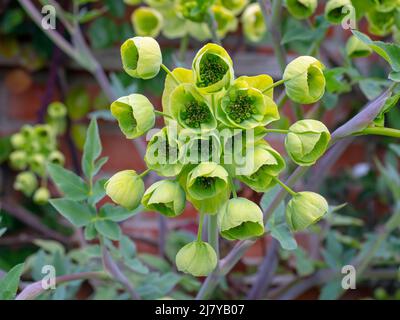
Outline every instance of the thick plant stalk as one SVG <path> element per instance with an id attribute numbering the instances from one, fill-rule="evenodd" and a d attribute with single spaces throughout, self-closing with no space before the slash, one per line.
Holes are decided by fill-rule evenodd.
<path id="1" fill-rule="evenodd" d="M 356 132 L 358 132 L 370 124 L 377 116 L 384 106 L 394 87 L 392 86 L 378 97 L 369 103 L 355 116 L 343 125 L 334 131 L 332 135 L 331 145 L 343 138 L 351 135 Z M 225 258 L 220 261 L 221 275 L 227 274 L 241 258 L 247 250 L 250 247 L 256 242 L 253 240 L 247 240 L 243 241 L 239 241 Z M 218 276 L 213 273 L 208 276 L 197 296 L 196 299 L 205 299 L 213 290 L 218 284 Z M 288 193 L 282 188 L 275 196 L 270 204 L 264 213 L 264 222 L 266 223 L 275 210 Z M 285 183 L 288 187 L 293 187 L 296 182 L 309 171 L 309 167 L 301 167 L 299 166 L 290 176 Z"/>

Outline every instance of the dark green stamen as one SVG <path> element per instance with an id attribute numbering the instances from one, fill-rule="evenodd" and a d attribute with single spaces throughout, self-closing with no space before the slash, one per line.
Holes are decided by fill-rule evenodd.
<path id="1" fill-rule="evenodd" d="M 249 96 L 245 95 L 238 95 L 234 101 L 230 101 L 226 109 L 229 116 L 229 117 L 237 123 L 240 123 L 248 119 L 255 113 L 255 109 L 253 105 L 252 104 L 252 100 Z"/>
<path id="2" fill-rule="evenodd" d="M 228 70 L 228 67 L 224 61 L 219 57 L 213 54 L 208 54 L 203 57 L 200 66 L 200 77 L 201 81 L 198 85 L 201 87 L 206 87 L 216 83 L 222 79 Z"/>
<path id="3" fill-rule="evenodd" d="M 208 189 L 212 187 L 214 183 L 214 178 L 212 177 L 199 177 L 196 179 L 196 183 L 200 186 L 205 189 Z"/>
<path id="4" fill-rule="evenodd" d="M 185 124 L 192 128 L 199 128 L 202 123 L 205 123 L 209 121 L 211 117 L 211 114 L 209 109 L 206 104 L 197 102 L 198 101 L 192 100 L 185 105 L 185 110 L 181 112 L 181 117 Z"/>

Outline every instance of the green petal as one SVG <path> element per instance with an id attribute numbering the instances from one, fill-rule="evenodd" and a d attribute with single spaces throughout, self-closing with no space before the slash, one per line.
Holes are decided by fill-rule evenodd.
<path id="1" fill-rule="evenodd" d="M 347 16 L 348 12 L 348 11 L 352 6 L 352 4 L 350 0 L 329 0 L 325 6 L 325 18 L 330 22 L 334 24 L 339 24 L 342 22 L 343 18 Z M 347 10 L 345 9 L 348 8 Z"/>

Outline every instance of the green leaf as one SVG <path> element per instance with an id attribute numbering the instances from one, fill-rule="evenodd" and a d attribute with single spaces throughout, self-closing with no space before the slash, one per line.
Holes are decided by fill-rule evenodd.
<path id="1" fill-rule="evenodd" d="M 79 87 L 75 87 L 68 92 L 65 103 L 67 107 L 69 117 L 73 120 L 78 120 L 84 117 L 89 112 L 90 108 L 90 99 L 89 95 L 84 87 L 80 86 Z"/>
<path id="2" fill-rule="evenodd" d="M 111 14 L 117 17 L 121 17 L 124 15 L 125 11 L 125 5 L 123 1 L 124 0 L 104 0 L 105 4 L 109 10 Z"/>
<path id="3" fill-rule="evenodd" d="M 59 190 L 63 193 L 66 198 L 73 200 L 79 201 L 84 200 L 88 197 L 89 191 L 88 187 L 82 178 L 77 175 L 71 171 L 64 168 L 58 165 L 50 163 L 47 168 L 48 168 L 48 172 L 51 178 L 56 185 Z"/>
<path id="4" fill-rule="evenodd" d="M 0 140 L 0 164 L 1 164 L 8 159 L 9 155 L 12 151 L 12 147 L 11 144 L 10 139 L 7 135 L 6 137 L 1 137 Z"/>
<path id="5" fill-rule="evenodd" d="M 92 192 L 92 194 L 89 198 L 88 201 L 91 206 L 95 206 L 100 200 L 104 198 L 106 194 L 104 186 L 107 180 L 108 179 L 100 179 L 95 182 Z"/>
<path id="6" fill-rule="evenodd" d="M 12 268 L 4 277 L 0 279 L 0 300 L 11 300 L 15 298 L 18 288 L 20 280 L 20 278 L 22 274 L 24 266 L 23 264 L 19 264 Z"/>
<path id="7" fill-rule="evenodd" d="M 283 249 L 288 250 L 295 250 L 297 247 L 297 243 L 293 235 L 290 231 L 287 225 L 285 217 L 285 206 L 282 201 L 279 207 L 275 211 L 269 220 L 266 227 L 271 232 L 271 236 L 277 240 L 280 244 Z"/>
<path id="8" fill-rule="evenodd" d="M 121 237 L 120 244 L 120 250 L 123 257 L 127 260 L 136 256 L 137 251 L 135 243 L 127 236 L 125 236 L 125 235 Z"/>
<path id="9" fill-rule="evenodd" d="M 143 210 L 142 206 L 139 206 L 137 209 L 133 210 L 129 210 L 122 207 L 113 205 L 114 204 L 106 203 L 100 210 L 100 214 L 104 219 L 109 220 L 116 222 L 120 222 L 125 220 L 137 214 Z"/>
<path id="10" fill-rule="evenodd" d="M 49 201 L 53 207 L 63 216 L 75 226 L 77 227 L 81 227 L 85 226 L 91 222 L 93 215 L 93 210 L 87 205 L 80 203 L 67 199 L 53 199 Z"/>
<path id="11" fill-rule="evenodd" d="M 115 22 L 108 18 L 104 17 L 101 17 L 94 20 L 90 25 L 88 30 L 88 34 L 90 41 L 91 45 L 96 49 L 103 49 L 112 46 L 117 37 L 119 33 Z"/>
<path id="12" fill-rule="evenodd" d="M 88 180 L 91 180 L 99 166 L 96 167 L 95 160 L 100 156 L 102 149 L 97 123 L 96 119 L 92 119 L 88 128 L 84 148 L 82 159 L 82 168 L 85 175 Z"/>
<path id="13" fill-rule="evenodd" d="M 87 225 L 84 230 L 84 235 L 85 239 L 90 241 L 91 240 L 95 239 L 95 238 L 97 235 L 97 231 L 95 227 L 95 223 L 91 223 Z"/>
<path id="14" fill-rule="evenodd" d="M 263 194 L 262 199 L 261 197 L 260 205 L 263 211 L 265 212 L 278 192 L 279 192 L 280 188 L 279 186 L 275 186 L 274 188 Z"/>
<path id="15" fill-rule="evenodd" d="M 42 249 L 52 254 L 54 254 L 57 252 L 59 252 L 63 254 L 65 253 L 65 249 L 64 249 L 63 245 L 58 242 L 50 240 L 45 240 L 37 239 L 33 241 L 35 245 L 36 245 Z"/>
<path id="16" fill-rule="evenodd" d="M 387 80 L 371 78 L 367 78 L 359 81 L 359 85 L 360 89 L 367 98 L 369 101 L 373 100 L 379 96 L 386 88 L 388 84 L 389 84 Z"/>
<path id="17" fill-rule="evenodd" d="M 145 265 L 138 259 L 136 258 L 132 258 L 134 259 L 129 259 L 125 260 L 125 264 L 133 271 L 142 274 L 148 274 L 149 272 L 149 268 Z"/>
<path id="18" fill-rule="evenodd" d="M 306 276 L 312 274 L 314 271 L 314 263 L 308 256 L 304 250 L 300 247 L 298 247 L 294 252 L 296 259 L 296 269 L 297 273 L 301 276 Z"/>
<path id="19" fill-rule="evenodd" d="M 381 126 L 381 127 L 385 126 L 385 114 L 389 112 L 391 109 L 397 105 L 400 99 L 400 93 L 398 93 L 394 95 L 387 99 L 384 106 L 374 121 L 374 124 L 377 126 Z"/>
<path id="20" fill-rule="evenodd" d="M 340 297 L 340 296 L 343 291 L 343 289 L 341 285 L 341 280 L 337 279 L 334 280 L 330 282 L 329 282 L 322 287 L 319 298 L 321 300 L 335 300 Z"/>
<path id="21" fill-rule="evenodd" d="M 400 82 L 400 72 L 392 72 L 390 73 L 388 78 L 393 81 L 396 82 Z"/>
<path id="22" fill-rule="evenodd" d="M 121 230 L 118 224 L 115 222 L 108 220 L 97 220 L 95 223 L 95 227 L 98 232 L 104 236 L 112 240 L 119 240 L 121 236 Z"/>

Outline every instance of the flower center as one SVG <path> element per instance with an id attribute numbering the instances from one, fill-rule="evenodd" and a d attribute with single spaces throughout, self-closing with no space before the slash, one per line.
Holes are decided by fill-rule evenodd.
<path id="1" fill-rule="evenodd" d="M 215 83 L 221 80 L 224 76 L 228 70 L 228 67 L 224 61 L 219 57 L 213 54 L 208 54 L 203 57 L 201 62 L 200 73 L 201 83 L 197 84 L 201 87 L 206 87 Z"/>
<path id="2" fill-rule="evenodd" d="M 240 123 L 248 119 L 255 113 L 255 109 L 252 103 L 252 99 L 249 96 L 245 95 L 238 95 L 235 100 L 231 100 L 226 109 L 229 116 L 229 117 L 237 123 Z"/>
<path id="3" fill-rule="evenodd" d="M 211 114 L 209 109 L 206 104 L 197 102 L 198 101 L 192 100 L 185 105 L 185 110 L 181 113 L 181 117 L 185 124 L 193 128 L 199 128 L 201 124 L 209 121 L 211 117 Z"/>
<path id="4" fill-rule="evenodd" d="M 196 180 L 197 184 L 202 187 L 202 188 L 207 189 L 211 188 L 213 186 L 214 182 L 215 179 L 212 177 L 198 177 Z"/>

